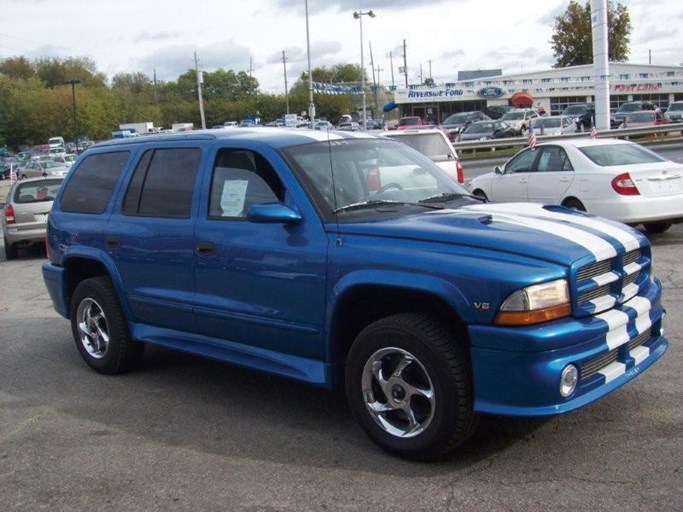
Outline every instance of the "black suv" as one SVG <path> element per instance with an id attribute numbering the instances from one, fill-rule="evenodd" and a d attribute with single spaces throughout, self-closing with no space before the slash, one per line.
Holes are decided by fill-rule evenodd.
<path id="1" fill-rule="evenodd" d="M 578 104 L 568 105 L 561 113 L 561 115 L 566 115 L 573 119 L 579 130 L 590 130 L 594 123 L 595 108 L 593 103 L 580 103 Z"/>

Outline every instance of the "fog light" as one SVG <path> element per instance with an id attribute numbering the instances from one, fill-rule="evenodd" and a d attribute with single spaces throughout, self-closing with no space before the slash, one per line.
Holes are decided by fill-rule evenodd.
<path id="1" fill-rule="evenodd" d="M 562 396 L 566 398 L 571 395 L 574 391 L 578 382 L 578 370 L 575 365 L 569 364 L 563 371 L 561 375 L 560 384 L 560 392 Z"/>

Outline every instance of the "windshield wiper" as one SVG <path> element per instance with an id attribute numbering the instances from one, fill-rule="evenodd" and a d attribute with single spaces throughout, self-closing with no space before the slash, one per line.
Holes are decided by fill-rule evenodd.
<path id="1" fill-rule="evenodd" d="M 433 209 L 442 209 L 442 206 L 434 205 L 422 204 L 422 200 L 418 203 L 414 203 L 402 201 L 388 200 L 370 200 L 362 202 L 354 203 L 343 206 L 333 210 L 334 215 L 340 212 L 349 211 L 360 210 L 368 208 L 373 208 L 387 205 L 416 206 Z"/>
<path id="2" fill-rule="evenodd" d="M 447 192 L 434 196 L 428 197 L 419 201 L 421 203 L 446 203 L 458 199 L 465 198 L 463 197 L 472 198 L 483 202 L 487 202 L 484 199 L 473 195 L 474 194 L 467 194 L 451 192 Z"/>

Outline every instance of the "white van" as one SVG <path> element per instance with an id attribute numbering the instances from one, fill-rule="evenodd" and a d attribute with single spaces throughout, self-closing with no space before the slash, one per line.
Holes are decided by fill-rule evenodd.
<path id="1" fill-rule="evenodd" d="M 56 148 L 64 148 L 65 146 L 65 142 L 63 138 L 64 137 L 58 136 L 56 137 L 52 137 L 48 139 L 48 143 L 49 149 Z"/>

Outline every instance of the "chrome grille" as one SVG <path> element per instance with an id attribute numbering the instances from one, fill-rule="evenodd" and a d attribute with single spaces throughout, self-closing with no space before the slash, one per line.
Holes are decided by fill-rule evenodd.
<path id="1" fill-rule="evenodd" d="M 581 378 L 584 379 L 588 378 L 598 373 L 603 368 L 617 360 L 620 347 L 618 347 L 607 352 L 595 358 L 585 362 L 581 366 Z M 639 346 L 644 344 L 651 336 L 649 328 L 646 332 L 640 334 L 629 342 L 629 352 Z"/>
<path id="2" fill-rule="evenodd" d="M 623 288 L 639 281 L 644 273 L 650 271 L 647 267 L 648 261 L 644 256 L 642 249 L 638 248 L 627 253 L 607 260 L 591 263 L 582 267 L 577 270 L 577 290 L 580 290 L 577 300 L 579 308 L 588 314 L 594 314 L 613 306 L 618 297 L 622 296 Z M 624 270 L 626 266 L 635 263 L 640 264 L 640 269 L 629 274 Z M 597 283 L 607 283 L 600 286 Z M 634 295 L 630 292 L 629 298 Z"/>
<path id="3" fill-rule="evenodd" d="M 618 353 L 618 348 L 610 351 L 598 357 L 584 363 L 581 368 L 581 378 L 584 379 L 595 375 L 599 370 L 616 361 Z"/>

